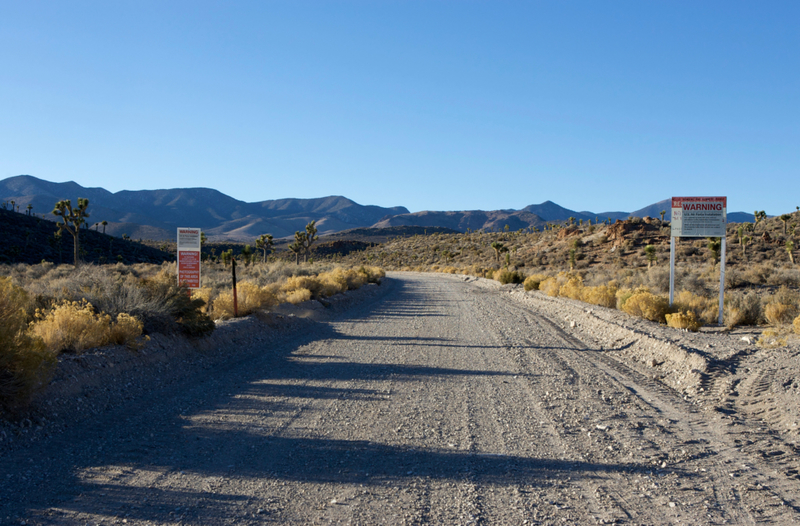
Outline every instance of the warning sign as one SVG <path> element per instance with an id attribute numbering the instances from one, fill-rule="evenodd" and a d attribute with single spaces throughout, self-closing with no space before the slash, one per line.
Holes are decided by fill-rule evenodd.
<path id="1" fill-rule="evenodd" d="M 672 197 L 671 237 L 725 237 L 726 229 L 727 197 Z"/>
<path id="2" fill-rule="evenodd" d="M 200 288 L 201 238 L 201 230 L 198 228 L 178 228 L 177 244 L 178 246 L 178 284 L 185 286 L 190 289 L 196 289 Z"/>

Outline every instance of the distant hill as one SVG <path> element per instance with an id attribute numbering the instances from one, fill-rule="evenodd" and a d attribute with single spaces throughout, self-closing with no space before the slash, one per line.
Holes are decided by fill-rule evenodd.
<path id="1" fill-rule="evenodd" d="M 0 181 L 0 201 L 7 202 L 13 200 L 23 213 L 29 203 L 33 206 L 32 213 L 49 215 L 58 200 L 69 199 L 75 202 L 79 196 L 90 200 L 89 211 L 93 222 L 108 221 L 105 232 L 117 236 L 126 234 L 135 239 L 173 240 L 178 226 L 201 227 L 211 239 L 251 240 L 263 233 L 271 233 L 277 238 L 291 235 L 315 219 L 320 233 L 330 233 L 358 227 L 368 227 L 386 217 L 409 212 L 405 207 L 386 208 L 375 206 L 363 206 L 339 195 L 314 199 L 283 199 L 249 203 L 237 200 L 214 189 L 198 188 L 109 192 L 101 188 L 85 188 L 73 182 L 61 183 L 48 182 L 28 175 L 21 175 Z"/>
<path id="2" fill-rule="evenodd" d="M 670 218 L 670 200 L 666 199 L 631 212 L 596 212 L 570 210 L 550 201 L 527 206 L 521 210 L 424 211 L 412 213 L 402 206 L 388 208 L 361 205 L 339 195 L 312 199 L 280 199 L 249 203 L 237 200 L 216 190 L 205 188 L 193 188 L 110 192 L 102 188 L 85 188 L 74 182 L 53 183 L 27 175 L 21 175 L 0 181 L 0 203 L 8 203 L 13 200 L 22 213 L 30 203 L 33 214 L 49 217 L 56 201 L 66 199 L 89 198 L 91 222 L 107 221 L 106 232 L 117 237 L 126 234 L 134 239 L 174 240 L 176 228 L 180 226 L 201 227 L 211 241 L 234 241 L 251 242 L 262 233 L 270 233 L 277 238 L 291 236 L 314 219 L 321 235 L 362 228 L 422 227 L 427 228 L 439 227 L 457 231 L 502 230 L 507 226 L 514 231 L 531 227 L 541 229 L 549 222 L 563 222 L 572 217 L 577 221 L 614 221 L 632 216 L 660 218 L 660 211 L 666 211 L 665 220 Z M 728 214 L 728 222 L 753 221 L 752 214 L 733 212 Z"/>
<path id="3" fill-rule="evenodd" d="M 69 233 L 65 232 L 59 237 L 53 236 L 57 231 L 57 222 L 29 215 L 22 211 L 18 213 L 0 208 L 0 263 L 21 263 L 36 264 L 45 261 L 56 263 L 74 263 L 73 239 Z M 86 262 L 103 263 L 123 262 L 128 263 L 160 263 L 174 260 L 174 253 L 145 245 L 136 241 L 117 238 L 92 229 L 82 229 L 80 233 L 81 259 Z"/>

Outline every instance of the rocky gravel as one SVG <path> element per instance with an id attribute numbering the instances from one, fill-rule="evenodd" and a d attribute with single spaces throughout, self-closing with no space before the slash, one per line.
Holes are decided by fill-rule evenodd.
<path id="1" fill-rule="evenodd" d="M 312 303 L 223 324 L 210 339 L 199 341 L 160 338 L 138 353 L 112 348 L 65 359 L 55 380 L 26 418 L 0 428 L 0 522 L 11 524 L 647 524 L 787 524 L 800 520 L 797 433 L 797 345 L 768 350 L 754 346 L 752 332 L 709 330 L 695 334 L 669 329 L 619 313 L 480 279 L 435 274 L 391 273 L 381 287 L 366 287 L 324 306 Z"/>

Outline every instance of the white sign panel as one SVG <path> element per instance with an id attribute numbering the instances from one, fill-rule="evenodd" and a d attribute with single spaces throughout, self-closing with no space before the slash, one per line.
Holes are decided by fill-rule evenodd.
<path id="1" fill-rule="evenodd" d="M 177 240 L 178 250 L 201 250 L 201 228 L 177 228 Z"/>
<path id="2" fill-rule="evenodd" d="M 183 285 L 190 289 L 195 289 L 200 288 L 201 258 L 201 229 L 197 228 L 178 228 L 177 242 L 178 262 L 178 284 Z"/>
<path id="3" fill-rule="evenodd" d="M 672 197 L 671 237 L 725 237 L 726 233 L 727 213 L 727 197 Z"/>

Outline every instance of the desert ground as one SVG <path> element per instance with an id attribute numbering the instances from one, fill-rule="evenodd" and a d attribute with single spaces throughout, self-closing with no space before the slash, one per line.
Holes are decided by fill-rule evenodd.
<path id="1" fill-rule="evenodd" d="M 757 524 L 788 524 L 800 520 L 798 441 L 798 344 L 771 347 L 755 346 L 756 330 L 705 328 L 696 334 L 672 329 L 611 310 L 469 276 L 393 272 L 380 286 L 370 285 L 332 300 L 326 308 L 314 301 L 220 324 L 203 342 L 156 336 L 138 354 L 122 348 L 108 348 L 64 358 L 49 388 L 38 397 L 29 417 L 0 429 L 0 522 L 11 524 Z"/>

